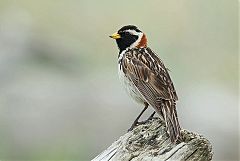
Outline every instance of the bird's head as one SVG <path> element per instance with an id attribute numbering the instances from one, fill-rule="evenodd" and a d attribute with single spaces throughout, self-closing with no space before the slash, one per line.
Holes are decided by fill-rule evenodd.
<path id="1" fill-rule="evenodd" d="M 131 25 L 126 25 L 128 26 L 124 26 L 115 33 L 112 35 L 110 37 L 116 40 L 118 47 L 120 51 L 120 52 L 128 48 L 135 48 L 146 47 L 147 45 L 147 39 L 144 33 L 141 31 L 135 26 Z"/>

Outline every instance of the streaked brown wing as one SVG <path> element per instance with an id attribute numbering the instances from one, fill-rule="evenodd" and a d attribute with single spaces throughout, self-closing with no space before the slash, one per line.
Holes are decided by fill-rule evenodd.
<path id="1" fill-rule="evenodd" d="M 175 103 L 178 98 L 172 82 L 167 70 L 161 60 L 148 48 L 142 48 L 138 49 L 131 49 L 126 52 L 123 57 L 120 63 L 122 64 L 122 69 L 125 74 L 128 78 L 128 79 L 132 81 L 135 86 L 146 100 L 155 110 L 158 114 L 164 118 L 170 136 L 171 142 L 176 142 L 180 135 L 180 126 L 178 121 Z"/>
<path id="2" fill-rule="evenodd" d="M 157 104 L 155 103 L 161 99 L 166 100 L 170 100 L 175 102 L 178 98 L 172 82 L 169 75 L 167 70 L 161 60 L 148 48 L 143 48 L 139 49 L 133 49 L 126 52 L 122 60 L 122 65 L 123 71 L 130 80 L 132 81 L 139 91 L 152 106 Z"/>

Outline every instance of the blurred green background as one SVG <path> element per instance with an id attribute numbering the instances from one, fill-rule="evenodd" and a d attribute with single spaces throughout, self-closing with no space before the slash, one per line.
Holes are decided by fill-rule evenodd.
<path id="1" fill-rule="evenodd" d="M 82 0 L 63 0 L 53 1 L 44 0 L 40 1 L 32 0 L 0 0 L 0 7 L 0 146 L 0 159 L 7 160 L 79 160 L 83 161 L 92 159 L 126 131 L 142 108 L 131 100 L 120 85 L 117 73 L 117 60 L 118 50 L 116 44 L 108 36 L 126 24 L 134 24 L 147 34 L 149 45 L 161 58 L 170 70 L 179 98 L 177 105 L 180 122 L 183 128 L 202 134 L 212 142 L 214 153 L 214 160 L 238 160 L 238 27 L 238 0 L 201 0 L 197 1 L 187 0 L 164 0 L 140 1 Z"/>

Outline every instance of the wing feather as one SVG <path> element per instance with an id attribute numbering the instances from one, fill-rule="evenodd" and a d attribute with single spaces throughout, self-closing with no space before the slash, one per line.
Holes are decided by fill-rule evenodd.
<path id="1" fill-rule="evenodd" d="M 155 110 L 158 114 L 164 118 L 172 141 L 175 142 L 180 134 L 180 126 L 178 122 L 175 103 L 178 99 L 176 92 L 170 77 L 167 69 L 164 65 L 162 61 L 157 57 L 155 53 L 150 50 L 150 48 L 136 48 L 126 51 L 121 61 L 123 70 L 123 71 L 128 79 L 133 82 L 135 86 L 146 100 Z"/>
<path id="2" fill-rule="evenodd" d="M 122 59 L 122 64 L 123 70 L 125 74 L 129 79 L 133 81 L 137 88 L 142 89 L 141 91 L 140 91 L 142 95 L 147 95 L 151 93 L 148 93 L 144 94 L 148 88 L 155 97 L 155 99 L 160 98 L 164 99 L 165 100 L 170 100 L 177 101 L 178 98 L 174 87 L 170 77 L 167 70 L 162 62 L 151 50 L 151 53 L 148 47 L 146 51 L 147 52 L 140 51 L 140 49 L 138 49 L 130 50 L 126 52 Z"/>

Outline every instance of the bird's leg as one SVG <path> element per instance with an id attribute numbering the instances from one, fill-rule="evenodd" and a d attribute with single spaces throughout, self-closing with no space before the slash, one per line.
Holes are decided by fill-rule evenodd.
<path id="1" fill-rule="evenodd" d="M 138 125 L 144 124 L 150 120 L 153 119 L 153 115 L 154 116 L 156 112 L 154 111 L 145 121 L 139 122 L 138 121 Z"/>
<path id="2" fill-rule="evenodd" d="M 154 116 L 156 112 L 155 110 L 148 118 L 146 121 L 151 120 Z"/>
<path id="3" fill-rule="evenodd" d="M 148 108 L 148 104 L 146 103 L 145 102 L 145 107 L 144 108 L 141 112 L 137 117 L 131 126 L 128 130 L 129 131 L 133 130 L 134 127 L 140 124 L 139 123 L 138 121 L 139 119 L 146 110 Z"/>

